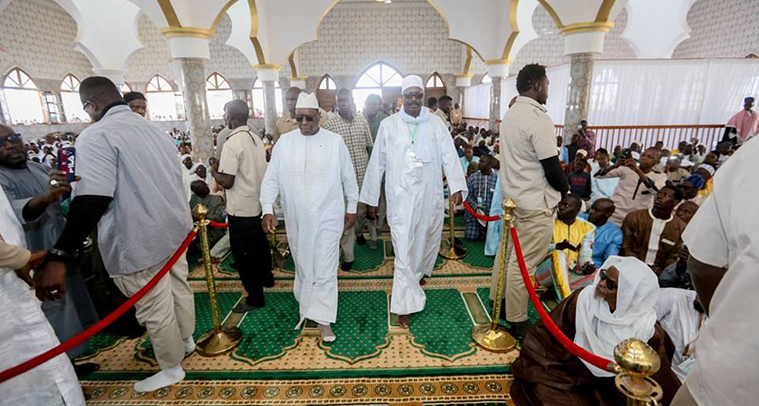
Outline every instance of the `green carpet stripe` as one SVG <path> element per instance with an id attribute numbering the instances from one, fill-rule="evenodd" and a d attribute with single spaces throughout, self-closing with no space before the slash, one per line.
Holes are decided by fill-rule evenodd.
<path id="1" fill-rule="evenodd" d="M 452 289 L 429 289 L 425 291 L 427 298 L 425 309 L 421 312 L 411 315 L 409 328 L 415 343 L 423 347 L 429 354 L 438 354 L 446 358 L 455 357 L 461 354 L 468 353 L 473 349 L 470 337 L 470 332 L 472 328 L 472 323 L 463 300 L 458 290 Z"/>

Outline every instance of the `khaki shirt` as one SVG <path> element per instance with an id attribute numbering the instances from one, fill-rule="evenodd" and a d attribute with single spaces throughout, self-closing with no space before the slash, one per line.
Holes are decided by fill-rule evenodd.
<path id="1" fill-rule="evenodd" d="M 438 116 L 443 122 L 445 124 L 449 131 L 451 130 L 451 123 L 449 122 L 447 117 L 443 111 L 439 109 L 438 109 L 432 114 Z"/>
<path id="2" fill-rule="evenodd" d="M 224 145 L 219 168 L 219 172 L 235 176 L 234 186 L 226 191 L 227 205 L 227 213 L 232 216 L 241 217 L 255 217 L 261 215 L 260 193 L 262 180 L 267 167 L 266 158 L 266 149 L 262 139 L 253 132 L 249 130 L 248 126 L 242 126 L 233 130 Z"/>
<path id="3" fill-rule="evenodd" d="M 525 210 L 554 210 L 561 198 L 560 192 L 552 188 L 548 183 L 540 160 L 557 156 L 555 128 L 554 124 L 547 114 L 545 107 L 533 99 L 519 96 L 515 104 L 504 115 L 500 127 L 500 155 L 503 198 L 514 198 L 518 208 Z"/>

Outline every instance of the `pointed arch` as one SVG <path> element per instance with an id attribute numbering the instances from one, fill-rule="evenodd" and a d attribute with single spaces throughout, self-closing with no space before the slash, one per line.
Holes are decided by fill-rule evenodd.
<path id="1" fill-rule="evenodd" d="M 233 99 L 233 92 L 228 82 L 225 77 L 217 72 L 213 72 L 207 77 L 206 86 L 207 99 L 209 115 L 211 119 L 223 119 L 224 115 L 224 105 Z"/>
<path id="2" fill-rule="evenodd" d="M 0 89 L 2 91 L 5 101 L 4 112 L 7 112 L 6 118 L 10 124 L 25 124 L 42 123 L 46 122 L 43 107 L 43 99 L 38 87 L 29 75 L 19 67 L 15 67 L 10 70 L 3 76 Z"/>
<path id="3" fill-rule="evenodd" d="M 438 99 L 443 96 L 447 94 L 447 90 L 446 85 L 441 75 L 437 72 L 433 72 L 427 79 L 425 83 L 425 102 L 428 102 L 432 98 Z"/>
<path id="4" fill-rule="evenodd" d="M 152 121 L 170 121 L 178 119 L 178 105 L 183 106 L 183 101 L 180 94 L 176 93 L 174 88 L 170 82 L 161 75 L 157 74 L 150 79 L 146 87 L 145 92 L 145 96 L 147 100 L 148 108 L 148 113 Z"/>
<path id="5" fill-rule="evenodd" d="M 61 82 L 60 89 L 60 98 L 63 109 L 63 120 L 70 123 L 83 122 L 89 122 L 90 118 L 84 111 L 82 108 L 82 104 L 79 95 L 79 91 L 80 81 L 73 73 L 68 73 Z M 50 108 L 47 109 L 50 115 Z M 54 120 L 50 117 L 52 122 Z"/>
<path id="6" fill-rule="evenodd" d="M 359 110 L 363 109 L 366 99 L 370 94 L 375 94 L 380 95 L 385 103 L 398 106 L 397 105 L 401 93 L 402 73 L 396 68 L 384 61 L 376 61 L 365 68 L 357 77 L 354 88 L 353 93 L 354 102 Z"/>
<path id="7" fill-rule="evenodd" d="M 336 102 L 337 85 L 333 78 L 328 74 L 324 74 L 319 83 L 316 91 L 317 97 L 320 107 L 326 111 L 331 111 Z"/>

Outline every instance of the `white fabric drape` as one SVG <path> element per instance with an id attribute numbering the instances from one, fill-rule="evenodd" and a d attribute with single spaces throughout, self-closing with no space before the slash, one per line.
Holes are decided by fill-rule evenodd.
<path id="1" fill-rule="evenodd" d="M 744 96 L 759 97 L 759 60 L 745 59 L 696 60 L 597 60 L 594 65 L 588 119 L 591 125 L 665 125 L 688 124 L 725 124 L 730 117 L 742 108 Z M 548 100 L 546 106 L 549 115 L 556 124 L 563 124 L 565 112 L 570 68 L 569 63 L 546 69 L 550 82 Z M 490 98 L 490 84 L 482 84 L 465 89 L 465 117 L 485 119 L 489 118 Z M 501 80 L 501 117 L 508 108 L 508 102 L 516 93 L 516 75 Z"/>
<path id="2" fill-rule="evenodd" d="M 464 117 L 488 119 L 490 114 L 490 94 L 492 85 L 489 83 L 485 84 L 476 85 L 465 89 L 464 102 Z"/>
<path id="3" fill-rule="evenodd" d="M 719 124 L 727 122 L 731 116 L 742 108 L 743 97 L 759 93 L 759 61 L 742 59 L 729 60 L 658 60 L 596 61 L 593 73 L 588 119 L 591 125 L 665 125 L 688 124 Z"/>

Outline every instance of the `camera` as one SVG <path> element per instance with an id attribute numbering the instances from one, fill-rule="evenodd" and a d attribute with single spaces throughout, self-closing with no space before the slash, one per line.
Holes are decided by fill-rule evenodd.
<path id="1" fill-rule="evenodd" d="M 621 156 L 622 158 L 627 159 L 631 159 L 632 157 L 632 150 L 629 148 L 628 148 L 624 150 Z"/>

